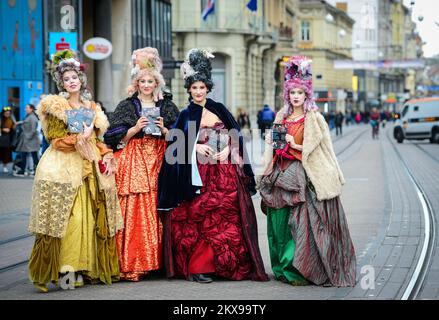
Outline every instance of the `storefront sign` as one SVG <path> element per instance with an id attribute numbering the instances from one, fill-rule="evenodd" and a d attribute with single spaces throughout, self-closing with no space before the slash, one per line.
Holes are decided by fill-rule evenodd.
<path id="1" fill-rule="evenodd" d="M 83 51 L 85 55 L 89 58 L 93 60 L 102 60 L 108 58 L 112 53 L 112 44 L 107 40 L 103 38 L 93 38 L 86 41 L 83 47 Z"/>
<path id="2" fill-rule="evenodd" d="M 66 49 L 70 49 L 76 52 L 77 50 L 77 33 L 75 32 L 69 33 L 65 33 L 51 32 L 49 35 L 49 51 L 50 59 L 52 59 L 52 56 L 58 51 L 64 50 Z"/>

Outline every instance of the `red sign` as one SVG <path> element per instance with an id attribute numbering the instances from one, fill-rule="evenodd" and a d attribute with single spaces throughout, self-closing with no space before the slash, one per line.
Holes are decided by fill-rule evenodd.
<path id="1" fill-rule="evenodd" d="M 70 44 L 65 42 L 65 38 L 61 38 L 61 42 L 56 43 L 55 45 L 56 51 L 64 50 L 66 49 L 70 49 Z"/>

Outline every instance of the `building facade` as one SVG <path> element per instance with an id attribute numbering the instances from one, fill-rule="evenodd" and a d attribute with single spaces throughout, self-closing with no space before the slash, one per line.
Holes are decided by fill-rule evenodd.
<path id="1" fill-rule="evenodd" d="M 25 107 L 27 103 L 36 103 L 44 88 L 44 61 L 43 48 L 44 44 L 43 21 L 43 1 L 39 0 L 32 1 L 22 0 L 14 1 L 0 1 L 0 42 L 1 46 L 0 55 L 0 108 L 7 105 L 12 106 L 14 117 L 18 120 L 25 118 Z"/>
<path id="2" fill-rule="evenodd" d="M 300 13 L 301 33 L 298 46 L 301 54 L 308 56 L 313 60 L 313 76 L 314 90 L 316 97 L 316 101 L 321 110 L 326 112 L 339 110 L 343 112 L 352 108 L 352 78 L 353 74 L 352 70 L 340 70 L 334 69 L 334 60 L 342 59 L 352 59 L 352 50 L 351 46 L 354 21 L 346 12 L 346 6 L 335 7 L 325 1 L 313 0 L 300 0 Z"/>
<path id="3" fill-rule="evenodd" d="M 416 23 L 412 19 L 412 13 L 410 9 L 406 9 L 408 10 L 404 16 L 404 33 L 405 41 L 404 45 L 405 57 L 408 59 L 419 59 L 423 57 L 422 40 L 420 36 L 416 30 Z M 419 69 L 407 69 L 405 76 L 405 98 L 411 97 L 415 97 L 417 95 L 416 90 L 417 85 L 421 80 L 423 71 Z"/>
<path id="4" fill-rule="evenodd" d="M 378 0 L 348 0 L 346 2 L 348 15 L 356 21 L 353 27 L 352 48 L 352 52 L 353 60 L 358 61 L 376 61 L 380 59 L 379 32 L 379 18 L 378 14 L 379 5 Z M 358 80 L 358 91 L 354 93 L 353 98 L 356 109 L 363 111 L 371 107 L 379 105 L 379 72 L 376 70 L 367 70 L 355 69 L 354 74 Z"/>
<path id="5" fill-rule="evenodd" d="M 385 30 L 385 32 L 380 32 L 379 41 L 381 55 L 380 56 L 381 60 L 402 60 L 407 58 L 406 33 L 405 27 L 407 18 L 410 14 L 409 10 L 403 5 L 402 1 L 393 0 L 380 1 L 379 12 L 379 24 L 380 30 Z M 379 91 L 381 107 L 386 110 L 397 111 L 398 105 L 404 101 L 407 97 L 405 93 L 406 77 L 409 70 L 403 69 L 384 69 L 380 70 L 379 83 Z"/>
<path id="6" fill-rule="evenodd" d="M 25 105 L 30 102 L 38 103 L 41 93 L 56 93 L 56 88 L 49 74 L 51 55 L 60 50 L 69 48 L 77 52 L 81 60 L 85 63 L 89 86 L 95 100 L 102 102 L 108 111 L 113 111 L 118 102 L 127 96 L 126 90 L 130 82 L 130 65 L 132 51 L 140 47 L 151 46 L 158 48 L 165 65 L 164 73 L 169 83 L 174 74 L 172 53 L 171 12 L 171 4 L 169 0 L 100 0 L 94 1 L 72 0 L 13 0 L 0 2 L 0 27 L 2 47 L 0 63 L 0 104 L 15 106 L 16 118 L 23 118 Z M 86 41 L 96 37 L 105 38 L 113 44 L 111 56 L 103 60 L 91 60 L 83 53 L 83 46 Z"/>
<path id="7" fill-rule="evenodd" d="M 127 88 L 130 83 L 131 63 L 132 50 L 148 46 L 157 48 L 166 68 L 164 72 L 166 80 L 169 84 L 173 69 L 168 69 L 169 64 L 173 61 L 172 56 L 171 11 L 172 7 L 169 0 L 100 0 L 98 1 L 84 1 L 83 8 L 84 31 L 83 32 L 84 42 L 88 39 L 95 37 L 103 37 L 113 43 L 113 52 L 110 58 L 103 61 L 93 61 L 84 56 L 84 60 L 89 66 L 89 76 L 97 100 L 102 102 L 105 107 L 111 111 L 115 108 L 118 102 L 127 96 Z"/>
<path id="8" fill-rule="evenodd" d="M 203 21 L 202 13 L 207 3 L 207 0 L 174 0 L 173 5 L 173 48 L 174 58 L 180 61 L 184 60 L 186 52 L 194 47 L 210 50 L 215 56 L 213 63 L 213 72 L 214 88 L 210 96 L 214 99 L 225 104 L 233 114 L 239 108 L 244 108 L 249 111 L 253 121 L 257 112 L 265 103 L 277 109 L 283 104 L 280 97 L 283 78 L 280 73 L 281 64 L 283 57 L 297 53 L 295 38 L 298 32 L 298 1 L 289 0 L 257 1 L 257 11 L 250 11 L 246 6 L 249 0 L 230 0 L 216 1 L 214 11 Z M 188 95 L 184 88 L 180 72 L 176 70 L 172 86 L 175 101 L 180 108 L 187 105 Z"/>
<path id="9" fill-rule="evenodd" d="M 383 66 L 386 61 L 414 59 L 422 58 L 422 41 L 416 31 L 416 25 L 412 20 L 412 13 L 410 8 L 404 6 L 403 1 L 395 0 L 346 0 L 342 3 L 347 4 L 347 12 L 356 22 L 353 29 L 352 48 L 353 61 L 361 61 L 380 62 Z M 406 99 L 416 94 L 416 84 L 421 77 L 422 71 L 418 69 L 396 69 L 380 68 L 376 70 L 355 69 L 354 74 L 358 80 L 358 92 L 354 97 L 356 107 L 362 111 L 368 111 L 374 107 L 381 107 L 385 109 L 394 110 Z M 329 0 L 333 5 L 337 5 L 338 0 Z"/>
<path id="10" fill-rule="evenodd" d="M 81 57 L 88 67 L 89 84 L 96 100 L 102 102 L 108 111 L 113 111 L 119 101 L 127 97 L 127 88 L 130 83 L 131 63 L 132 51 L 139 48 L 150 46 L 158 48 L 166 69 L 172 61 L 171 4 L 169 0 L 99 0 L 97 1 L 81 1 L 79 9 L 81 18 L 79 23 L 81 27 L 80 47 L 82 51 L 82 45 L 89 39 L 96 37 L 101 37 L 110 41 L 113 45 L 113 51 L 110 57 L 102 61 L 91 60 L 82 54 Z M 169 83 L 173 70 L 165 69 L 164 73 Z"/>

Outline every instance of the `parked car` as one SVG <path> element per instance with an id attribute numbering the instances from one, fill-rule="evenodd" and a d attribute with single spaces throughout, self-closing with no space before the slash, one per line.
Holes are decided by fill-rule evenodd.
<path id="1" fill-rule="evenodd" d="M 418 140 L 429 139 L 431 143 L 439 143 L 439 98 L 423 98 L 421 99 L 415 99 L 407 101 L 404 105 L 400 118 L 395 121 L 394 132 L 394 137 L 398 143 L 402 143 L 404 139 L 411 140 Z"/>

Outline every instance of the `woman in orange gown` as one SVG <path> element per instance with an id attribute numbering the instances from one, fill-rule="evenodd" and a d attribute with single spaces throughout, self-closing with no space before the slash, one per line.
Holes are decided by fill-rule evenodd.
<path id="1" fill-rule="evenodd" d="M 134 51 L 133 56 L 132 84 L 128 90 L 130 97 L 120 102 L 115 111 L 110 117 L 110 128 L 105 136 L 105 140 L 115 151 L 118 167 L 116 178 L 119 199 L 125 224 L 125 229 L 117 234 L 117 243 L 122 280 L 139 281 L 142 276 L 162 267 L 162 225 L 156 210 L 157 204 L 157 182 L 166 146 L 165 135 L 178 117 L 179 111 L 172 101 L 172 95 L 163 91 L 164 80 L 161 74 L 162 66 L 157 49 L 148 47 Z M 153 134 L 147 128 L 156 129 Z M 152 113 L 152 118 L 144 115 Z M 159 116 L 154 118 L 154 114 Z"/>

